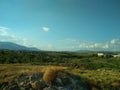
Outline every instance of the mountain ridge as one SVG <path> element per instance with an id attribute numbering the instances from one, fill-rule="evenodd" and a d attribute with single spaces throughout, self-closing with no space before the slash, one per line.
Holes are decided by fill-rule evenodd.
<path id="1" fill-rule="evenodd" d="M 39 51 L 39 49 L 34 47 L 29 47 L 22 45 L 11 42 L 0 42 L 0 50 L 5 50 L 3 49 L 8 50 L 19 50 L 32 51 Z"/>

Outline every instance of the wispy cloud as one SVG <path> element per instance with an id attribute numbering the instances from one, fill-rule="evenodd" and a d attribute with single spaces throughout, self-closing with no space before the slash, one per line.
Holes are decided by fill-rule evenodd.
<path id="1" fill-rule="evenodd" d="M 113 39 L 109 42 L 112 44 L 120 44 L 120 40 L 118 39 Z"/>
<path id="2" fill-rule="evenodd" d="M 5 28 L 7 27 L 0 26 L 0 38 L 1 40 L 0 41 L 4 41 L 17 43 L 22 45 L 29 46 L 30 46 L 29 41 L 27 38 L 22 38 L 18 36 L 14 35 L 16 34 L 11 34 L 7 31 L 9 30 L 10 32 L 10 28 Z"/>
<path id="3" fill-rule="evenodd" d="M 76 39 L 66 39 L 67 42 L 72 43 L 77 43 L 75 44 L 81 43 L 81 41 Z"/>
<path id="4" fill-rule="evenodd" d="M 0 31 L 8 30 L 10 29 L 2 26 L 0 26 L 0 27 Z"/>
<path id="5" fill-rule="evenodd" d="M 60 50 L 59 47 L 55 47 L 53 44 L 47 43 L 49 44 L 39 44 L 36 46 L 35 44 L 35 47 L 37 47 L 42 50 L 49 51 L 56 51 Z"/>
<path id="6" fill-rule="evenodd" d="M 63 40 L 59 40 L 55 42 L 58 43 L 60 43 L 56 45 L 52 43 L 44 45 L 41 45 L 41 42 L 39 45 L 35 44 L 35 45 L 30 44 L 30 42 L 28 38 L 26 37 L 22 37 L 18 36 L 14 33 L 10 33 L 11 31 L 11 29 L 9 28 L 5 28 L 7 27 L 0 26 L 0 41 L 7 41 L 12 42 L 26 46 L 32 46 L 30 47 L 34 46 L 39 48 L 43 50 L 62 50 L 60 51 L 64 50 L 62 51 L 69 50 L 103 50 L 116 51 L 120 51 L 120 38 L 115 38 L 105 42 L 93 42 L 80 40 L 72 38 L 68 38 Z M 43 31 L 47 32 L 51 29 L 47 27 L 43 27 L 42 29 Z"/>
<path id="7" fill-rule="evenodd" d="M 84 41 L 73 39 L 66 39 L 64 40 L 60 40 L 63 42 L 67 44 L 67 48 L 69 48 L 71 50 L 101 50 L 116 51 L 120 51 L 120 39 L 113 39 L 109 41 L 103 42 L 94 42 Z"/>
<path id="8" fill-rule="evenodd" d="M 7 30 L 9 30 L 9 28 L 4 27 L 0 26 L 0 36 L 8 36 L 8 34 Z"/>
<path id="9" fill-rule="evenodd" d="M 51 29 L 48 27 L 42 27 L 42 30 L 46 32 L 47 32 Z"/>

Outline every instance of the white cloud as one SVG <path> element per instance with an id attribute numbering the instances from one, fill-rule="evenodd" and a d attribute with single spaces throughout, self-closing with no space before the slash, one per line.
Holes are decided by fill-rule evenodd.
<path id="1" fill-rule="evenodd" d="M 46 32 L 47 32 L 51 29 L 48 27 L 42 27 L 42 30 Z"/>
<path id="2" fill-rule="evenodd" d="M 9 30 L 9 28 L 4 27 L 0 26 L 0 36 L 8 36 L 8 34 L 7 30 Z"/>
<path id="3" fill-rule="evenodd" d="M 1 40 L 0 41 L 2 41 L 6 42 L 4 41 L 8 42 L 12 42 L 26 46 L 30 46 L 29 41 L 27 38 L 22 38 L 18 36 L 14 35 L 16 34 L 11 34 L 7 31 L 11 29 L 4 27 L 0 26 L 0 38 Z"/>
<path id="4" fill-rule="evenodd" d="M 40 46 L 39 47 L 40 49 L 47 50 L 62 50 L 60 51 L 65 50 L 63 51 L 68 50 L 107 50 L 116 51 L 120 51 L 120 39 L 116 38 L 109 41 L 103 42 L 94 42 L 84 41 L 76 39 L 73 39 L 69 38 L 71 39 L 58 40 L 60 44 L 61 42 L 63 43 L 57 46 L 52 46 L 55 44 L 51 44 L 43 45 L 41 47 L 41 43 L 40 45 L 34 45 L 36 47 Z M 26 46 L 33 46 L 33 45 L 31 45 L 28 39 L 24 37 L 25 38 L 22 38 L 18 36 L 13 33 L 12 34 L 8 33 L 10 32 L 10 29 L 5 27 L 1 27 L 0 25 L 0 41 L 7 41 L 16 43 Z M 42 30 L 46 32 L 47 32 L 51 29 L 48 27 L 42 27 Z"/>
<path id="5" fill-rule="evenodd" d="M 109 48 L 109 44 L 104 44 L 102 48 L 107 49 Z"/>
<path id="6" fill-rule="evenodd" d="M 79 43 L 81 41 L 74 39 L 67 39 L 65 40 L 72 43 L 76 42 L 74 43 Z"/>
<path id="7" fill-rule="evenodd" d="M 58 46 L 57 48 L 52 44 L 46 44 L 42 45 L 44 44 L 40 44 L 36 46 L 35 44 L 35 46 L 42 50 L 48 51 L 46 50 L 51 51 L 55 51 L 60 50 Z"/>
<path id="8" fill-rule="evenodd" d="M 120 39 L 116 38 L 117 39 L 113 39 L 109 41 L 103 42 L 94 42 L 84 41 L 73 39 L 69 39 L 61 40 L 63 44 L 64 43 L 65 43 L 69 49 L 70 48 L 72 50 L 100 50 L 104 51 L 102 50 L 111 51 L 120 51 Z"/>
<path id="9" fill-rule="evenodd" d="M 120 43 L 120 40 L 118 39 L 113 39 L 109 42 L 112 44 L 116 44 Z"/>
<path id="10" fill-rule="evenodd" d="M 0 31 L 8 30 L 10 29 L 2 26 L 0 26 L 0 27 Z"/>
<path id="11" fill-rule="evenodd" d="M 89 43 L 83 43 L 85 44 L 80 44 L 80 46 L 78 47 L 86 49 L 90 49 L 93 50 L 91 49 L 96 50 L 101 49 L 99 50 L 108 49 L 109 48 L 109 44 L 105 43 L 91 43 L 93 44 Z"/>

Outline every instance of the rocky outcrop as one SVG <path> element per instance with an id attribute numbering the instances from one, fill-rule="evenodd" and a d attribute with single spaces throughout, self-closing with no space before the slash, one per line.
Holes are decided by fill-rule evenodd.
<path id="1" fill-rule="evenodd" d="M 43 77 L 47 77 L 42 73 L 38 73 L 26 74 L 22 74 L 16 77 L 17 78 L 12 81 L 10 82 L 5 82 L 1 84 L 0 85 L 0 90 L 87 90 L 86 85 L 80 83 L 82 82 L 74 76 L 64 72 L 60 71 L 55 74 L 54 78 L 50 75 L 49 77 L 48 71 L 46 75 L 48 74 L 47 78 L 46 79 L 48 78 L 49 80 L 48 84 L 46 81 L 45 82 Z M 51 78 L 53 79 L 50 79 Z"/>

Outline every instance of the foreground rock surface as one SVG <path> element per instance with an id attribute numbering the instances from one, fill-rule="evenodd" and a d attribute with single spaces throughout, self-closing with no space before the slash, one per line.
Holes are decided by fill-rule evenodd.
<path id="1" fill-rule="evenodd" d="M 87 87 L 87 85 L 86 85 L 79 80 L 75 77 L 67 73 L 60 71 L 61 72 L 57 72 L 55 75 L 49 76 L 49 73 L 48 76 L 46 76 L 44 77 L 50 80 L 49 83 L 46 83 L 49 81 L 45 81 L 46 79 L 45 80 L 43 79 L 44 75 L 43 73 L 38 73 L 26 74 L 22 74 L 18 76 L 12 81 L 8 82 L 3 82 L 5 83 L 0 84 L 0 90 L 88 90 Z"/>

